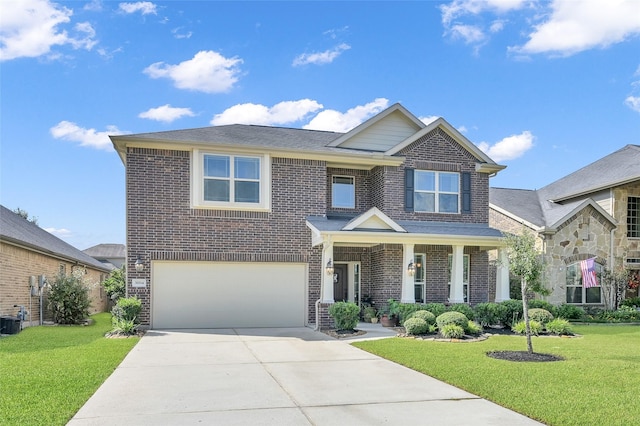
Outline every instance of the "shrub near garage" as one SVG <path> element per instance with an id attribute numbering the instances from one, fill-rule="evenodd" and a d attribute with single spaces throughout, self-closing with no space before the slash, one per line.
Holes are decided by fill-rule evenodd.
<path id="1" fill-rule="evenodd" d="M 357 304 L 350 302 L 337 302 L 330 306 L 329 311 L 330 316 L 334 319 L 336 330 L 351 330 L 355 329 L 358 323 L 360 310 Z"/>
<path id="2" fill-rule="evenodd" d="M 59 324 L 81 324 L 89 315 L 89 308 L 91 304 L 89 296 L 89 290 L 82 281 L 83 270 L 78 269 L 69 276 L 60 273 L 54 280 L 50 287 L 47 298 L 47 304 L 53 315 L 54 321 Z"/>

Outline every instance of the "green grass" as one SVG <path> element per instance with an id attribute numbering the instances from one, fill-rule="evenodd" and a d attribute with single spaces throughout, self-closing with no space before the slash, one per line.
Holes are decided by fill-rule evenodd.
<path id="1" fill-rule="evenodd" d="M 65 425 L 71 418 L 115 369 L 134 345 L 138 342 L 139 338 L 118 339 L 104 339 L 104 334 L 111 329 L 111 314 L 103 313 L 92 317 L 96 323 L 89 326 L 28 327 L 16 335 L 0 338 L 0 425 Z"/>
<path id="2" fill-rule="evenodd" d="M 534 352 L 561 355 L 565 361 L 540 363 L 524 363 L 499 360 L 486 356 L 487 352 L 497 350 L 513 350 L 526 351 L 526 337 L 514 336 L 493 336 L 483 342 L 467 343 L 439 342 L 400 338 L 354 342 L 357 347 L 446 382 L 549 425 L 623 425 L 640 424 L 640 326 L 619 326 L 589 325 L 573 327 L 582 337 L 575 338 L 533 337 Z"/>

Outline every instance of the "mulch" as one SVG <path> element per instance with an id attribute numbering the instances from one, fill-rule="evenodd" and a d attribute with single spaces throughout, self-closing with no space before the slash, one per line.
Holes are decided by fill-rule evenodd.
<path id="1" fill-rule="evenodd" d="M 529 353 L 526 351 L 495 351 L 489 352 L 486 355 L 492 358 L 509 361 L 520 362 L 548 362 L 561 361 L 565 359 L 562 357 L 550 354 L 536 353 Z"/>

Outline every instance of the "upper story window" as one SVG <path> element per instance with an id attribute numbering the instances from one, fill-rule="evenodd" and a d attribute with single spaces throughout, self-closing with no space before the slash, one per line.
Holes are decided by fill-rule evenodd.
<path id="1" fill-rule="evenodd" d="M 460 177 L 459 173 L 416 170 L 414 172 L 414 211 L 419 212 L 454 213 L 459 213 L 460 209 L 459 205 L 460 195 Z"/>
<path id="2" fill-rule="evenodd" d="M 355 208 L 355 178 L 351 176 L 332 176 L 332 207 L 337 208 Z"/>
<path id="3" fill-rule="evenodd" d="M 640 238 L 640 197 L 636 197 L 628 196 L 627 219 L 627 238 Z"/>
<path id="4" fill-rule="evenodd" d="M 216 153 L 204 153 L 196 151 L 194 154 L 192 184 L 193 206 L 261 210 L 269 208 L 269 165 L 268 156 L 252 155 L 239 155 Z"/>

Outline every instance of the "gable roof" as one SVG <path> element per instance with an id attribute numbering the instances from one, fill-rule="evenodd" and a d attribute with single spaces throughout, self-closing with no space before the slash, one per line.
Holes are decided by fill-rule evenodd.
<path id="1" fill-rule="evenodd" d="M 580 197 L 617 186 L 640 180 L 640 146 L 630 144 L 538 190 L 544 199 L 559 202 L 573 198 Z"/>
<path id="2" fill-rule="evenodd" d="M 68 261 L 101 270 L 106 272 L 110 271 L 102 263 L 53 235 L 5 207 L 0 205 L 0 240 L 17 245 Z"/>
<path id="3" fill-rule="evenodd" d="M 123 244 L 118 244 L 108 243 L 106 244 L 99 244 L 83 250 L 84 253 L 92 257 L 97 258 L 126 258 L 126 246 Z"/>
<path id="4" fill-rule="evenodd" d="M 497 164 L 443 119 L 439 119 L 432 123 L 426 125 L 397 102 L 390 107 L 346 133 L 239 124 L 129 135 L 109 136 L 122 161 L 126 164 L 126 146 L 191 149 L 226 149 L 242 152 L 267 153 L 292 158 L 308 158 L 324 160 L 329 164 L 370 166 L 381 165 L 399 166 L 404 159 L 397 154 L 403 148 L 434 129 L 439 128 L 450 136 L 478 160 L 477 170 L 486 173 L 494 173 L 506 167 Z"/>

